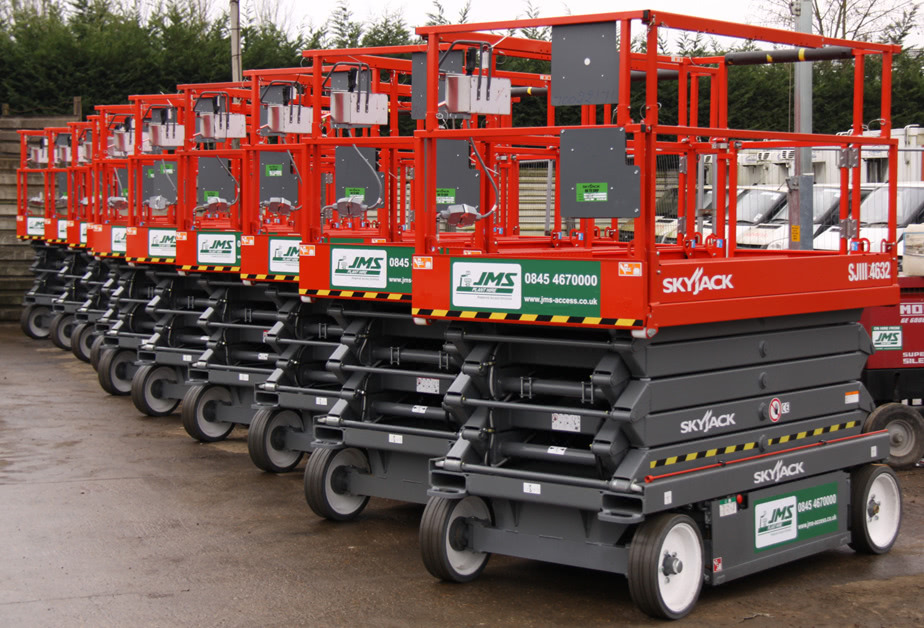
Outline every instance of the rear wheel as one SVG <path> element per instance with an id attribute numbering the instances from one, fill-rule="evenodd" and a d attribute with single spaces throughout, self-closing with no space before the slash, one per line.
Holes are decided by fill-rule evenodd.
<path id="1" fill-rule="evenodd" d="M 870 554 L 882 554 L 889 551 L 897 538 L 901 522 L 902 512 L 901 494 L 898 480 L 893 470 L 887 465 L 871 465 L 863 466 L 851 474 L 851 538 L 850 545 L 855 551 Z"/>
<path id="2" fill-rule="evenodd" d="M 890 447 L 889 456 L 885 461 L 890 465 L 898 469 L 911 467 L 924 457 L 924 418 L 918 410 L 901 403 L 887 403 L 876 408 L 867 418 L 862 431 L 867 432 L 883 430 L 888 430 L 890 439 Z"/>
<path id="3" fill-rule="evenodd" d="M 303 431 L 303 423 L 298 412 L 286 409 L 262 408 L 256 412 L 248 429 L 248 449 L 252 462 L 262 470 L 273 473 L 282 473 L 292 471 L 303 457 L 303 452 L 287 449 L 285 445 L 285 436 L 288 431 Z"/>
<path id="4" fill-rule="evenodd" d="M 49 336 L 53 344 L 59 348 L 66 351 L 70 351 L 72 347 L 72 337 L 75 326 L 75 318 L 73 314 L 63 313 L 57 313 L 51 320 L 49 331 Z"/>
<path id="5" fill-rule="evenodd" d="M 369 496 L 351 494 L 348 490 L 347 475 L 350 469 L 356 469 L 368 473 L 370 468 L 367 457 L 361 450 L 353 448 L 343 449 L 316 449 L 309 458 L 305 468 L 304 481 L 305 498 L 309 506 L 318 516 L 335 521 L 345 521 L 352 520 L 360 514 L 369 501 Z"/>
<path id="6" fill-rule="evenodd" d="M 22 331 L 29 337 L 35 339 L 44 339 L 49 337 L 51 320 L 51 310 L 48 306 L 35 304 L 30 304 L 25 306 L 21 314 L 20 322 Z"/>
<path id="7" fill-rule="evenodd" d="M 442 580 L 454 582 L 466 582 L 476 579 L 484 569 L 490 557 L 490 553 L 474 551 L 470 547 L 471 522 L 482 521 L 490 524 L 492 520 L 490 511 L 485 501 L 478 497 L 469 496 L 462 499 L 454 500 L 438 497 L 431 497 L 426 505 L 421 521 L 419 534 L 422 559 L 428 571 L 434 576 Z"/>
<path id="8" fill-rule="evenodd" d="M 230 434 L 234 427 L 234 423 L 218 420 L 219 409 L 220 405 L 231 405 L 233 401 L 230 390 L 223 386 L 208 384 L 191 386 L 182 400 L 181 418 L 184 428 L 191 437 L 202 442 L 215 442 L 223 440 Z"/>
<path id="9" fill-rule="evenodd" d="M 697 524 L 688 516 L 675 513 L 663 513 L 651 518 L 640 524 L 629 547 L 628 580 L 631 597 L 643 612 L 654 617 L 669 619 L 678 619 L 689 613 L 697 601 L 703 581 L 704 556 L 702 538 Z"/>
<path id="10" fill-rule="evenodd" d="M 180 399 L 165 395 L 165 385 L 178 383 L 178 377 L 175 369 L 171 367 L 162 365 L 144 365 L 136 372 L 131 385 L 131 394 L 132 402 L 139 411 L 149 416 L 165 416 L 171 414 L 179 404 Z"/>
<path id="11" fill-rule="evenodd" d="M 74 328 L 71 338 L 71 351 L 77 358 L 85 362 L 90 362 L 92 345 L 95 339 L 92 326 L 87 323 L 79 323 Z"/>
<path id="12" fill-rule="evenodd" d="M 97 370 L 100 385 L 107 393 L 117 396 L 123 396 L 131 393 L 134 370 L 135 351 L 128 349 L 113 349 L 102 352 Z"/>

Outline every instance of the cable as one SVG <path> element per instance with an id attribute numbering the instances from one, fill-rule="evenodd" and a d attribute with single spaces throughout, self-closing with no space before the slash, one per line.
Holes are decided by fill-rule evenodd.
<path id="1" fill-rule="evenodd" d="M 475 145 L 473 138 L 469 138 L 470 145 L 478 161 L 488 178 L 494 190 L 495 194 L 494 204 L 491 210 L 485 214 L 483 214 L 476 220 L 481 220 L 490 216 L 496 212 L 498 199 L 500 198 L 499 190 L 495 180 L 490 171 L 487 167 Z"/>
<path id="2" fill-rule="evenodd" d="M 372 173 L 378 185 L 379 191 L 378 198 L 374 204 L 366 209 L 367 211 L 376 209 L 383 204 L 383 199 L 384 189 L 382 181 L 374 167 L 371 164 L 365 157 L 359 149 L 357 145 L 353 144 L 353 147 L 357 153 L 370 170 Z"/>

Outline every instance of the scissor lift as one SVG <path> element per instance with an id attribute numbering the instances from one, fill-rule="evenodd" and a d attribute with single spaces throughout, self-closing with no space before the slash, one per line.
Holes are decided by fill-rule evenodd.
<path id="1" fill-rule="evenodd" d="M 417 133 L 417 185 L 425 201 L 416 219 L 412 314 L 433 325 L 453 320 L 445 339 L 469 347 L 459 375 L 450 383 L 442 405 L 460 428 L 448 455 L 430 461 L 429 500 L 420 525 L 421 552 L 427 569 L 438 578 L 463 582 L 479 576 L 492 552 L 626 574 L 633 599 L 647 614 L 676 619 L 692 610 L 703 582 L 716 584 L 844 544 L 871 554 L 890 550 L 902 518 L 900 490 L 893 471 L 878 463 L 888 456 L 887 432 L 862 433 L 863 420 L 873 405 L 859 378 L 872 344 L 858 321 L 862 307 L 897 302 L 893 176 L 889 238 L 880 244 L 845 237 L 838 252 L 748 251 L 734 248 L 737 152 L 755 145 L 833 147 L 848 155 L 874 145 L 888 149 L 890 170 L 895 171 L 898 145 L 890 137 L 890 66 L 896 46 L 855 42 L 649 11 L 419 28 L 428 45 L 426 129 Z M 476 250 L 456 248 L 438 227 L 435 142 L 468 137 L 492 151 L 508 145 L 557 146 L 556 220 L 571 217 L 580 227 L 569 233 L 523 236 L 510 244 L 493 234 L 494 218 L 476 222 Z M 440 129 L 439 49 L 448 40 L 495 42 L 492 30 L 551 25 L 553 41 L 528 43 L 534 59 L 551 59 L 550 104 L 581 106 L 581 126 Z M 727 75 L 739 63 L 841 59 L 856 63 L 855 135 L 838 136 L 731 129 L 728 125 Z M 718 194 L 712 235 L 704 239 L 687 220 L 676 244 L 657 243 L 654 228 L 658 154 L 681 153 L 691 165 L 700 154 L 713 154 L 720 188 L 729 187 L 728 203 Z M 659 56 L 658 37 L 667 28 L 731 36 L 789 48 L 700 58 Z M 882 57 L 882 137 L 862 137 L 865 57 Z M 677 120 L 659 120 L 659 79 L 679 79 Z M 681 215 L 694 206 L 696 180 L 682 171 L 677 177 Z M 847 188 L 859 194 L 860 176 L 844 159 L 841 218 L 848 222 Z M 644 106 L 637 121 L 629 110 L 633 73 L 644 73 Z M 699 82 L 708 74 L 711 86 L 709 123 L 696 121 Z M 632 25 L 645 29 L 647 53 L 631 51 Z M 629 241 L 620 241 L 618 219 L 635 223 Z"/>
<path id="2" fill-rule="evenodd" d="M 31 338 L 42 339 L 50 337 L 54 302 L 63 292 L 66 280 L 62 276 L 68 252 L 58 239 L 56 216 L 60 205 L 67 205 L 67 186 L 66 177 L 59 167 L 63 163 L 64 153 L 55 143 L 58 136 L 67 137 L 60 128 L 37 131 L 19 131 L 20 143 L 20 166 L 17 170 L 17 239 L 30 241 L 34 251 L 34 260 L 29 270 L 36 276 L 32 286 L 25 294 L 20 322 L 23 332 Z"/>

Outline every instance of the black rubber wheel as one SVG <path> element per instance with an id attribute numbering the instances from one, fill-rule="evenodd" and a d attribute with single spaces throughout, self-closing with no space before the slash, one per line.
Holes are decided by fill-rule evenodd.
<path id="1" fill-rule="evenodd" d="M 100 385 L 107 393 L 117 396 L 124 396 L 131 393 L 134 370 L 133 364 L 136 357 L 135 351 L 128 349 L 111 349 L 101 353 L 100 359 L 97 371 Z"/>
<path id="2" fill-rule="evenodd" d="M 869 415 L 864 423 L 863 432 L 869 432 L 887 429 L 890 437 L 890 449 L 889 456 L 885 462 L 894 467 L 899 469 L 912 467 L 924 457 L 924 418 L 919 411 L 912 407 L 899 403 L 887 403 L 878 407 Z"/>
<path id="3" fill-rule="evenodd" d="M 49 336 L 52 343 L 59 348 L 66 351 L 71 351 L 72 345 L 72 337 L 76 323 L 74 315 L 66 313 L 58 313 L 53 316 L 49 330 Z"/>
<path id="4" fill-rule="evenodd" d="M 701 533 L 696 523 L 689 516 L 675 513 L 662 513 L 642 522 L 636 531 L 629 548 L 627 576 L 631 597 L 641 610 L 652 617 L 671 619 L 679 619 L 691 611 L 697 600 L 702 586 L 704 570 L 704 554 Z"/>
<path id="5" fill-rule="evenodd" d="M 419 537 L 422 559 L 427 570 L 434 576 L 444 581 L 457 582 L 467 582 L 476 579 L 484 569 L 490 557 L 490 553 L 473 551 L 469 546 L 469 534 L 470 526 L 466 523 L 474 519 L 491 523 L 492 519 L 489 507 L 480 497 L 469 496 L 455 500 L 438 497 L 431 497 L 426 505 L 420 524 Z"/>
<path id="6" fill-rule="evenodd" d="M 136 372 L 131 385 L 131 399 L 136 408 L 145 415 L 152 416 L 165 416 L 173 413 L 179 404 L 180 399 L 166 396 L 163 389 L 165 383 L 175 384 L 180 382 L 175 368 L 162 365 L 144 365 Z"/>
<path id="7" fill-rule="evenodd" d="M 851 538 L 849 545 L 857 552 L 869 554 L 883 554 L 890 550 L 898 536 L 902 515 L 901 491 L 895 472 L 887 465 L 870 464 L 859 468 L 851 474 L 851 504 L 850 508 Z"/>
<path id="8" fill-rule="evenodd" d="M 52 315 L 51 310 L 48 306 L 35 304 L 26 305 L 21 314 L 20 322 L 23 333 L 29 337 L 35 339 L 45 339 L 49 337 L 51 320 Z"/>
<path id="9" fill-rule="evenodd" d="M 345 471 L 352 467 L 369 473 L 369 465 L 367 457 L 361 450 L 354 448 L 343 449 L 320 449 L 313 451 L 306 464 L 304 476 L 304 489 L 306 501 L 314 513 L 321 517 L 335 521 L 347 521 L 356 518 L 366 506 L 370 496 L 354 495 L 346 491 Z"/>
<path id="10" fill-rule="evenodd" d="M 304 452 L 285 449 L 285 433 L 290 430 L 300 432 L 305 430 L 300 415 L 297 411 L 286 409 L 262 408 L 256 412 L 248 429 L 248 449 L 252 462 L 262 470 L 273 473 L 285 473 L 293 470 L 302 459 Z"/>
<path id="11" fill-rule="evenodd" d="M 201 442 L 215 442 L 223 440 L 230 434 L 234 427 L 234 423 L 217 420 L 217 406 L 222 405 L 231 405 L 233 401 L 231 393 L 226 387 L 212 384 L 190 386 L 182 401 L 181 417 L 184 428 L 191 437 Z"/>
<path id="12" fill-rule="evenodd" d="M 102 334 L 97 334 L 94 339 L 91 345 L 90 358 L 90 362 L 94 369 L 98 371 L 101 354 L 105 351 L 104 338 Z"/>
<path id="13" fill-rule="evenodd" d="M 90 363 L 91 359 L 91 353 L 92 345 L 95 340 L 92 324 L 84 323 L 80 323 L 75 326 L 71 336 L 71 351 L 79 360 Z"/>

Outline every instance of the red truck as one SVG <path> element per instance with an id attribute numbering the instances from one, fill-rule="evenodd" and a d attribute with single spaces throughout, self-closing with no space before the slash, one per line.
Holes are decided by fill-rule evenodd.
<path id="1" fill-rule="evenodd" d="M 869 359 L 864 374 L 864 383 L 878 406 L 867 418 L 864 431 L 888 429 L 891 438 L 889 463 L 896 468 L 912 467 L 924 457 L 924 418 L 919 410 L 909 404 L 915 401 L 924 402 L 924 276 L 899 277 L 901 300 L 899 305 L 867 308 L 863 313 L 862 322 L 871 336 L 875 352 Z"/>

